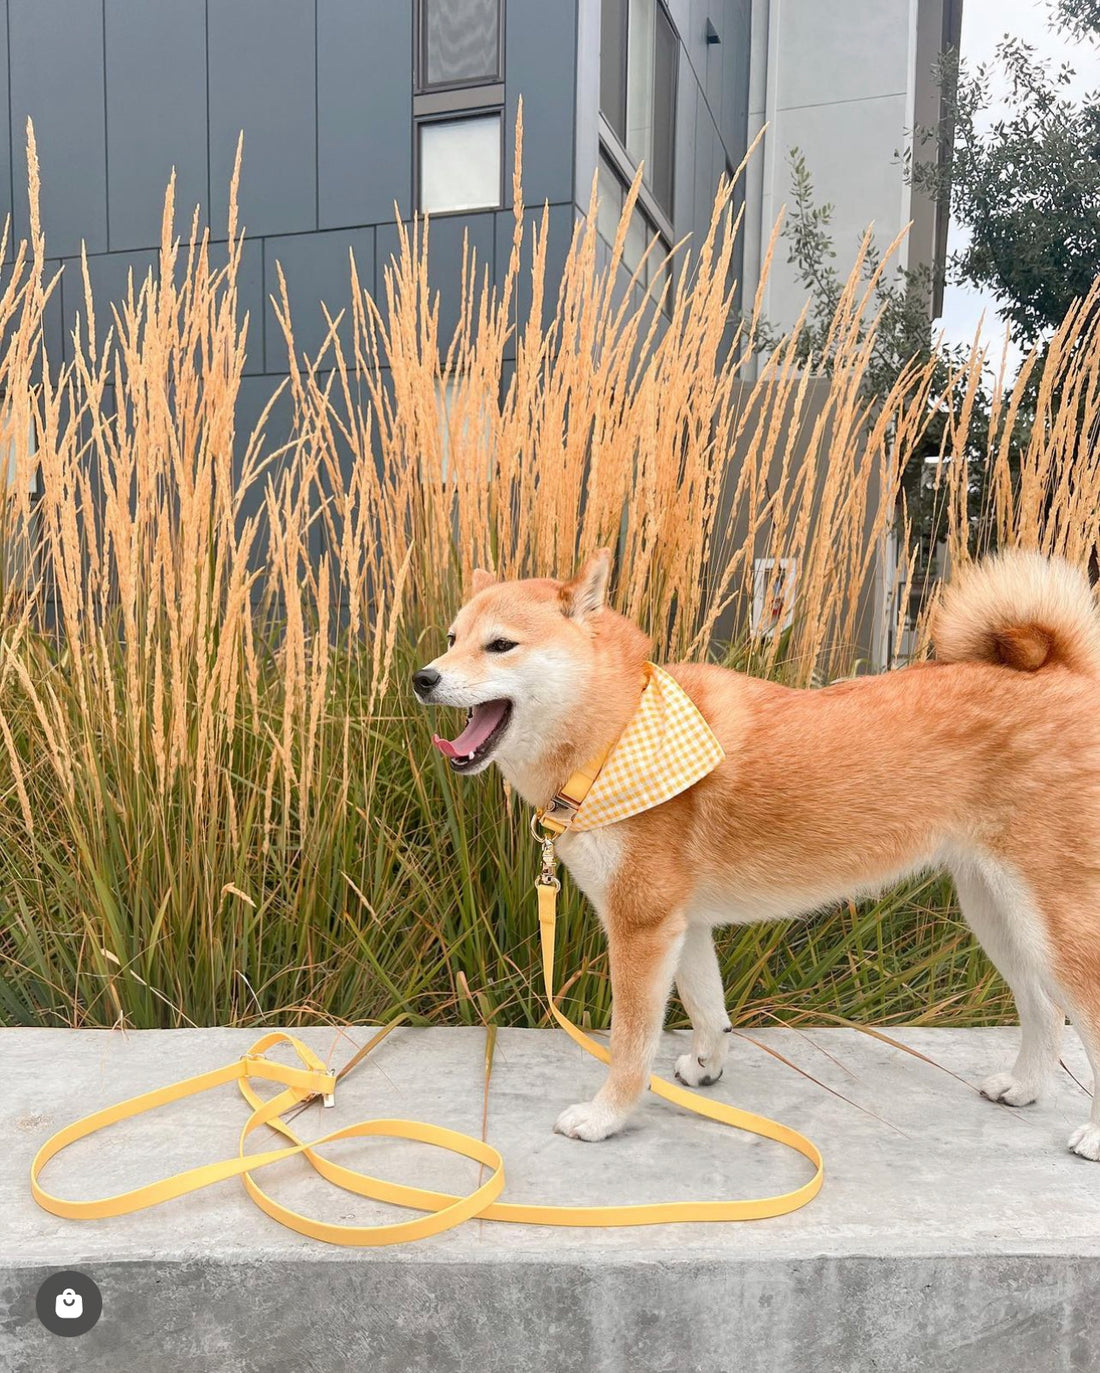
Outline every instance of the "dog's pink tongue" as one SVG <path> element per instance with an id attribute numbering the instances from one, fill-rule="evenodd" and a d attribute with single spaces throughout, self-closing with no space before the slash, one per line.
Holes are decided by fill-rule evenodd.
<path id="1" fill-rule="evenodd" d="M 437 735 L 433 735 L 433 744 L 448 758 L 461 758 L 473 753 L 489 736 L 503 718 L 507 705 L 505 700 L 494 700 L 474 707 L 472 716 L 463 732 L 452 742 Z"/>

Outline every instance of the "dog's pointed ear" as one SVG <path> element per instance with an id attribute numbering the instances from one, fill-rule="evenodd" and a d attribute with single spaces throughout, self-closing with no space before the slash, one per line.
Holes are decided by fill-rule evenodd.
<path id="1" fill-rule="evenodd" d="M 487 587 L 495 584 L 498 580 L 495 574 L 481 568 L 475 568 L 472 573 L 470 584 L 470 594 L 475 595 Z"/>
<path id="2" fill-rule="evenodd" d="M 611 553 L 609 549 L 603 548 L 594 553 L 585 563 L 573 579 L 563 585 L 561 589 L 561 600 L 564 613 L 573 619 L 582 619 L 602 609 L 606 602 L 606 596 L 611 568 Z"/>

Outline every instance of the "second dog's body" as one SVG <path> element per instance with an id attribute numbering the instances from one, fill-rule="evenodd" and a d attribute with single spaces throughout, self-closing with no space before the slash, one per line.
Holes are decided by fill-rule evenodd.
<path id="1" fill-rule="evenodd" d="M 712 926 L 803 914 L 928 868 L 947 868 L 955 878 L 963 913 L 1016 994 L 1024 1040 L 1015 1068 L 984 1083 L 985 1094 L 1018 1106 L 1034 1099 L 1057 1060 L 1065 1009 L 1070 1009 L 1096 1071 L 1100 1066 L 1100 630 L 1087 585 L 1067 567 L 1019 553 L 980 567 L 945 597 L 936 630 L 938 662 L 817 690 L 794 690 L 710 666 L 681 664 L 667 669 L 692 699 L 725 750 L 725 760 L 687 791 L 626 821 L 560 838 L 559 853 L 607 928 L 613 996 L 612 1068 L 597 1097 L 563 1111 L 556 1128 L 577 1138 L 600 1139 L 619 1129 L 645 1086 L 673 980 L 693 1024 L 692 1049 L 676 1064 L 679 1077 L 702 1086 L 721 1075 L 728 1041 L 724 995 L 711 935 Z M 602 605 L 607 563 L 595 559 L 574 582 L 485 583 L 456 619 L 453 648 L 430 668 L 440 676 L 430 699 L 477 707 L 508 703 L 489 753 L 531 804 L 545 804 L 574 768 L 620 734 L 636 709 L 647 644 L 640 632 Z M 1100 1157 L 1099 1105 L 1070 1144 L 1088 1158 Z M 487 763 L 478 745 L 456 765 L 470 772 Z M 473 724 L 455 744 L 479 734 Z"/>

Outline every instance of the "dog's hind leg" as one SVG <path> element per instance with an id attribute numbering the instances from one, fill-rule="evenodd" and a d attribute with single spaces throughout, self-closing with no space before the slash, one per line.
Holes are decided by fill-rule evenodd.
<path id="1" fill-rule="evenodd" d="M 1086 1049 L 1093 1074 L 1093 1093 L 1090 1120 L 1075 1130 L 1069 1137 L 1068 1146 L 1074 1153 L 1091 1160 L 1100 1161 L 1100 1013 L 1095 1009 L 1090 1012 L 1071 1013 L 1072 1019 Z M 1092 989 L 1094 997 L 1100 996 L 1100 987 Z"/>
<path id="2" fill-rule="evenodd" d="M 980 1090 L 988 1099 L 1020 1107 L 1034 1101 L 1057 1066 L 1065 1021 L 1064 1010 L 1053 997 L 1054 975 L 1046 932 L 1026 885 L 1002 866 L 989 860 L 962 861 L 952 869 L 963 915 L 1014 994 L 1021 1025 L 1021 1046 L 1012 1071 L 994 1074 L 982 1083 Z"/>
<path id="3" fill-rule="evenodd" d="M 680 1056 L 676 1061 L 675 1076 L 687 1086 L 709 1086 L 721 1078 L 728 1049 L 730 1024 L 725 1005 L 725 995 L 711 930 L 705 925 L 690 925 L 685 934 L 675 978 L 678 995 L 691 1021 L 693 1029 L 691 1052 Z"/>
<path id="4" fill-rule="evenodd" d="M 1091 903 L 1080 921 L 1060 922 L 1056 960 L 1056 970 L 1065 992 L 1070 1018 L 1084 1045 L 1093 1075 L 1091 1112 L 1089 1121 L 1076 1129 L 1069 1137 L 1068 1146 L 1074 1153 L 1091 1160 L 1100 1161 L 1100 933 L 1097 929 L 1096 903 Z"/>

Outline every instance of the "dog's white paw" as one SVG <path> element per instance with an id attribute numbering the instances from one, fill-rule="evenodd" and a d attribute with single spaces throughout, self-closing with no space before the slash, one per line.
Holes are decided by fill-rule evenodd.
<path id="1" fill-rule="evenodd" d="M 554 1131 L 570 1138 L 592 1142 L 602 1140 L 617 1132 L 624 1122 L 625 1118 L 596 1100 L 574 1104 L 561 1112 L 554 1126 Z"/>
<path id="2" fill-rule="evenodd" d="M 1040 1090 L 1037 1085 L 1017 1078 L 1009 1073 L 1000 1073 L 987 1078 L 980 1086 L 981 1095 L 992 1101 L 1018 1107 L 1030 1104 L 1036 1100 Z"/>
<path id="3" fill-rule="evenodd" d="M 683 1054 L 676 1060 L 675 1075 L 680 1082 L 689 1087 L 710 1086 L 717 1082 L 722 1077 L 723 1067 L 719 1065 L 708 1065 L 706 1060 L 692 1054 Z"/>
<path id="4" fill-rule="evenodd" d="M 1069 1139 L 1068 1146 L 1071 1151 L 1080 1156 L 1095 1161 L 1100 1161 L 1100 1124 L 1090 1122 L 1075 1130 Z"/>

